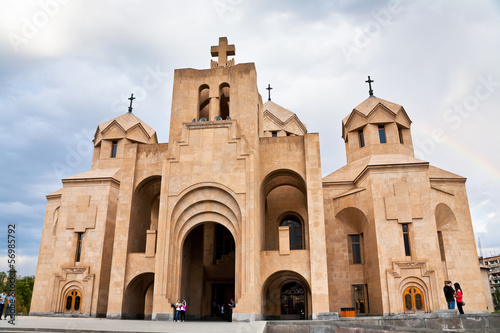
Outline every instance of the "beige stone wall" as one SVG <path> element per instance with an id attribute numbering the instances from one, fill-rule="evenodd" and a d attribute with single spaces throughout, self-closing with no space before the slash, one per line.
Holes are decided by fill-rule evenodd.
<path id="1" fill-rule="evenodd" d="M 115 180 L 90 180 L 88 181 L 65 181 L 61 197 L 48 198 L 47 210 L 42 237 L 41 259 L 37 268 L 37 279 L 33 297 L 35 301 L 32 309 L 33 313 L 64 312 L 64 295 L 71 289 L 77 289 L 82 293 L 81 312 L 88 314 L 105 314 L 107 305 L 107 295 L 110 267 L 109 251 L 113 245 L 114 223 L 118 185 Z M 76 262 L 77 232 L 83 233 L 81 261 Z M 58 221 L 54 224 L 54 210 L 59 206 Z"/>

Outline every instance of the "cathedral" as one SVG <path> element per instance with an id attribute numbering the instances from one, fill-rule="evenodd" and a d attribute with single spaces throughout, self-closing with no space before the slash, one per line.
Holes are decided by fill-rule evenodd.
<path id="1" fill-rule="evenodd" d="M 90 171 L 62 179 L 62 189 L 48 195 L 30 315 L 69 315 L 114 318 L 139 318 L 157 320 L 173 320 L 172 304 L 179 299 L 187 300 L 187 319 L 204 319 L 216 315 L 220 305 L 235 300 L 233 319 L 239 321 L 274 319 L 320 319 L 345 310 L 355 312 L 356 316 L 424 313 L 448 308 L 443 292 L 444 281 L 460 282 L 467 294 L 467 311 L 485 311 L 486 307 L 464 178 L 414 157 L 410 117 L 402 106 L 371 95 L 340 120 L 347 164 L 323 178 L 318 133 L 310 133 L 295 113 L 269 100 L 264 103 L 258 90 L 255 63 L 235 64 L 235 47 L 224 37 L 211 49 L 211 69 L 175 69 L 168 143 L 158 143 L 156 132 L 132 113 L 132 104 L 127 113 L 99 125 L 93 139 L 94 150 Z"/>

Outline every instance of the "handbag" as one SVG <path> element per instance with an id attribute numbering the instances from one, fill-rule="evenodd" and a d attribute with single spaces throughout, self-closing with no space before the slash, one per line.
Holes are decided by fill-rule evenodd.
<path id="1" fill-rule="evenodd" d="M 465 306 L 465 302 L 462 301 L 461 303 L 462 307 Z"/>

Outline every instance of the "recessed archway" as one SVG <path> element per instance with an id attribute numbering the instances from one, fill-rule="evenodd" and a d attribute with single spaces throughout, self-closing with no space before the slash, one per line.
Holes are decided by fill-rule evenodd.
<path id="1" fill-rule="evenodd" d="M 197 225 L 189 231 L 185 238 L 182 248 L 182 266 L 180 295 L 176 298 L 186 300 L 188 307 L 186 314 L 188 319 L 222 319 L 220 307 L 225 306 L 227 311 L 227 305 L 231 299 L 235 300 L 235 259 L 236 247 L 235 240 L 230 230 L 220 223 L 206 222 Z"/>
<path id="2" fill-rule="evenodd" d="M 301 245 L 291 249 L 309 249 L 308 232 L 309 228 L 307 227 L 308 221 L 307 194 L 305 182 L 299 174 L 291 170 L 282 169 L 272 172 L 266 176 L 261 185 L 262 214 L 263 228 L 262 250 L 271 251 L 278 250 L 279 244 L 278 229 L 286 216 L 295 216 L 298 222 L 301 226 Z M 294 228 L 290 228 L 290 232 L 293 232 Z"/>
<path id="3" fill-rule="evenodd" d="M 292 271 L 278 271 L 268 277 L 263 285 L 262 312 L 266 320 L 292 320 L 309 319 L 312 312 L 310 299 L 311 295 L 309 285 L 302 275 Z"/>
<path id="4" fill-rule="evenodd" d="M 151 319 L 153 300 L 154 278 L 154 273 L 143 273 L 135 277 L 128 285 L 124 294 L 123 311 L 122 309 L 123 318 L 130 319 Z"/>

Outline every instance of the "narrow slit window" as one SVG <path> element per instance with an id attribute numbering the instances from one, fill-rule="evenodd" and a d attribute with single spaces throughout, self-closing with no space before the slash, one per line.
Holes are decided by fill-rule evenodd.
<path id="1" fill-rule="evenodd" d="M 115 158 L 117 153 L 117 149 L 118 141 L 113 141 L 112 143 L 112 147 L 111 158 Z"/>
<path id="2" fill-rule="evenodd" d="M 401 144 L 404 144 L 403 134 L 403 130 L 402 128 L 398 128 L 398 130 L 399 140 Z"/>
<path id="3" fill-rule="evenodd" d="M 402 226 L 403 232 L 403 236 L 405 251 L 405 255 L 407 256 L 411 256 L 410 247 L 409 233 L 408 224 L 403 224 Z"/>
<path id="4" fill-rule="evenodd" d="M 383 125 L 379 125 L 378 128 L 379 135 L 380 141 L 380 143 L 386 143 L 385 126 Z"/>
<path id="5" fill-rule="evenodd" d="M 361 130 L 357 133 L 359 134 L 359 139 L 360 147 L 364 147 L 365 145 L 364 135 L 363 130 Z"/>
<path id="6" fill-rule="evenodd" d="M 443 236 L 441 231 L 439 231 L 437 232 L 438 236 L 438 239 L 440 251 L 441 259 L 442 261 L 446 261 L 445 251 L 444 249 L 444 245 Z"/>
<path id="7" fill-rule="evenodd" d="M 77 241 L 76 258 L 75 262 L 80 262 L 81 258 L 82 246 L 83 233 L 78 233 L 77 236 Z"/>

